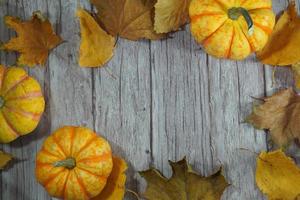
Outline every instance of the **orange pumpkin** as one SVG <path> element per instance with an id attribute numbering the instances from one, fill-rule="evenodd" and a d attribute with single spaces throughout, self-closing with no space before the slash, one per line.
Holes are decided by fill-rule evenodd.
<path id="1" fill-rule="evenodd" d="M 37 126 L 39 122 L 45 107 L 45 102 L 42 94 L 40 85 L 36 80 L 28 75 L 22 68 L 12 67 L 7 68 L 1 65 L 0 66 L 0 143 L 7 143 L 12 141 L 22 135 L 25 135 L 33 131 Z"/>
<path id="2" fill-rule="evenodd" d="M 197 42 L 201 43 L 208 54 L 221 58 L 226 58 L 239 60 L 245 58 L 253 52 L 261 50 L 266 44 L 275 24 L 275 15 L 272 10 L 272 0 L 192 0 L 190 5 L 189 12 L 191 20 L 191 31 Z"/>
<path id="3" fill-rule="evenodd" d="M 36 164 L 36 175 L 37 179 L 46 189 L 51 196 L 72 200 L 83 200 L 92 198 L 99 194 L 104 188 L 108 178 L 112 170 L 113 165 L 111 148 L 108 142 L 88 128 L 67 126 L 59 129 L 46 139 L 40 151 L 37 155 Z"/>

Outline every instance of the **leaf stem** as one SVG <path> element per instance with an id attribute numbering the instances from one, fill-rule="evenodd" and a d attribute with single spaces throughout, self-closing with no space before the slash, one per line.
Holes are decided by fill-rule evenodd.
<path id="1" fill-rule="evenodd" d="M 137 199 L 137 200 L 141 200 L 141 197 L 138 195 L 139 194 L 134 191 L 129 189 L 126 189 L 126 192 L 133 194 Z"/>

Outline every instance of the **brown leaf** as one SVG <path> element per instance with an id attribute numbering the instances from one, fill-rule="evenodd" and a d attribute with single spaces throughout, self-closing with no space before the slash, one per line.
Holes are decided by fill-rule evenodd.
<path id="1" fill-rule="evenodd" d="M 77 15 L 80 21 L 81 35 L 80 55 L 79 58 L 79 65 L 83 67 L 98 67 L 103 65 L 111 59 L 113 55 L 114 46 L 115 42 L 115 38 L 106 33 L 98 24 L 94 19 L 88 12 L 83 9 L 79 8 L 77 11 Z"/>
<path id="2" fill-rule="evenodd" d="M 258 106 L 254 107 L 253 113 L 248 117 L 246 121 L 251 124 L 258 129 L 265 129 L 269 130 L 272 138 L 274 142 L 278 145 L 282 146 L 286 145 L 291 141 L 295 139 L 300 139 L 300 122 L 299 124 L 300 116 L 300 97 L 291 89 L 287 89 L 276 93 L 273 96 L 265 98 L 263 104 Z"/>
<path id="3" fill-rule="evenodd" d="M 62 42 L 61 38 L 55 34 L 50 23 L 48 19 L 45 19 L 39 11 L 33 13 L 32 19 L 28 21 L 22 21 L 16 17 L 6 16 L 5 18 L 5 22 L 9 27 L 14 29 L 17 33 L 18 37 L 13 38 L 5 44 L 3 45 L 3 49 L 10 51 L 16 51 L 20 53 L 20 57 L 18 59 L 18 65 L 27 65 L 31 67 L 35 65 L 44 65 L 48 57 L 49 51 L 55 47 Z"/>
<path id="4" fill-rule="evenodd" d="M 13 158 L 12 155 L 6 153 L 2 151 L 0 151 L 0 170 L 4 169 L 4 168 L 12 159 Z"/>
<path id="5" fill-rule="evenodd" d="M 153 20 L 153 16 L 155 0 L 91 0 L 91 3 L 95 5 L 98 11 L 98 16 L 101 23 L 104 27 L 107 32 L 114 36 L 119 36 L 131 40 L 138 40 L 144 38 L 154 40 L 162 38 L 165 35 L 155 33 L 154 29 Z"/>
<path id="6" fill-rule="evenodd" d="M 154 28 L 157 33 L 167 33 L 172 31 L 176 31 L 183 25 L 187 23 L 189 19 L 189 15 L 188 11 L 190 2 L 192 0 L 158 0 L 156 4 L 155 5 L 155 19 Z"/>
<path id="7" fill-rule="evenodd" d="M 147 182 L 147 188 L 144 194 L 144 197 L 149 200 L 192 200 L 196 199 L 207 200 L 220 200 L 222 195 L 228 184 L 224 177 L 221 173 L 221 170 L 214 174 L 208 177 L 202 177 L 192 170 L 185 159 L 174 163 L 170 162 L 172 168 L 173 174 L 170 179 L 165 178 L 158 170 L 154 169 L 150 169 L 144 172 L 140 172 L 141 176 L 145 178 Z"/>
<path id="8" fill-rule="evenodd" d="M 267 153 L 266 152 L 262 152 L 257 159 L 256 180 L 257 185 L 263 193 L 267 195 L 270 200 L 296 200 L 300 195 L 300 170 L 293 160 L 285 155 L 280 149 L 276 151 Z"/>
<path id="9" fill-rule="evenodd" d="M 257 56 L 260 61 L 265 64 L 285 66 L 294 64 L 300 61 L 300 50 L 299 46 L 300 42 L 300 18 L 297 13 L 295 2 L 291 0 L 291 2 L 287 9 L 279 19 L 269 40 L 263 50 L 257 53 Z"/>

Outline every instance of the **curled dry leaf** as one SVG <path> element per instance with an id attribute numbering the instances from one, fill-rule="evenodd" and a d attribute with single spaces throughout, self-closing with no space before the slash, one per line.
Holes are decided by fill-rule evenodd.
<path id="1" fill-rule="evenodd" d="M 157 33 L 167 33 L 173 31 L 177 31 L 180 27 L 188 22 L 189 18 L 188 8 L 191 0 L 158 0 L 156 4 L 155 5 L 155 17 L 154 28 Z"/>
<path id="2" fill-rule="evenodd" d="M 144 38 L 154 40 L 162 38 L 165 35 L 155 33 L 154 29 L 153 20 L 154 8 L 155 0 L 90 0 L 96 7 L 98 11 L 98 16 L 101 23 L 104 27 L 106 31 L 110 34 L 114 36 L 119 36 L 131 40 L 138 40 Z"/>
<path id="3" fill-rule="evenodd" d="M 172 168 L 173 174 L 170 179 L 165 178 L 158 170 L 154 169 L 150 169 L 144 172 L 140 172 L 141 176 L 145 178 L 147 182 L 147 188 L 144 194 L 144 197 L 149 200 L 192 200 L 196 199 L 207 200 L 220 200 L 223 192 L 229 184 L 227 182 L 222 174 L 220 170 L 216 173 L 208 177 L 203 177 L 199 175 L 190 168 L 192 167 L 186 163 L 188 162 L 184 159 L 177 162 L 169 162 Z"/>
<path id="4" fill-rule="evenodd" d="M 12 159 L 13 158 L 12 155 L 6 153 L 2 151 L 0 151 L 0 170 L 4 169 L 4 168 Z"/>
<path id="5" fill-rule="evenodd" d="M 294 80 L 297 88 L 300 89 L 300 63 L 295 63 L 297 64 L 292 65 L 292 68 L 294 76 Z"/>
<path id="6" fill-rule="evenodd" d="M 98 67 L 103 65 L 111 59 L 113 55 L 115 40 L 115 38 L 106 33 L 89 13 L 83 9 L 79 8 L 77 11 L 77 15 L 80 21 L 81 35 L 80 53 L 79 60 L 79 65 L 83 67 Z"/>
<path id="7" fill-rule="evenodd" d="M 300 195 L 300 170 L 292 159 L 286 156 L 280 149 L 276 151 L 267 153 L 266 152 L 262 152 L 257 159 L 256 180 L 257 185 L 263 193 L 267 195 L 270 200 L 295 200 L 299 199 Z"/>
<path id="8" fill-rule="evenodd" d="M 265 129 L 269 130 L 272 138 L 274 142 L 278 145 L 282 146 L 286 145 L 291 141 L 295 139 L 300 139 L 300 125 L 299 121 L 300 117 L 300 97 L 292 89 L 288 89 L 277 92 L 273 96 L 265 98 L 263 105 L 255 106 L 253 112 L 246 120 L 247 122 L 252 124 L 255 127 L 259 129 Z"/>
<path id="9" fill-rule="evenodd" d="M 121 158 L 115 157 L 114 155 L 113 160 L 113 168 L 111 173 L 107 181 L 107 183 L 105 187 L 101 193 L 99 195 L 92 199 L 93 200 L 121 200 L 124 198 L 125 190 L 126 177 L 125 173 L 127 169 L 127 163 Z"/>
<path id="10" fill-rule="evenodd" d="M 257 54 L 258 59 L 264 64 L 285 66 L 294 64 L 300 61 L 300 50 L 299 46 L 300 40 L 300 18 L 297 13 L 295 2 L 291 0 L 291 2 L 287 9 L 282 15 L 279 19 L 269 40 L 265 47 L 259 52 Z"/>
<path id="11" fill-rule="evenodd" d="M 33 13 L 32 19 L 28 21 L 22 21 L 16 17 L 6 16 L 5 18 L 5 22 L 8 26 L 16 31 L 18 35 L 18 37 L 13 38 L 4 44 L 2 48 L 9 51 L 16 51 L 20 53 L 18 60 L 18 65 L 26 65 L 31 67 L 37 65 L 44 65 L 48 57 L 49 51 L 55 47 L 62 42 L 61 37 L 57 36 L 53 30 L 51 24 L 48 19 L 45 19 L 39 11 Z"/>

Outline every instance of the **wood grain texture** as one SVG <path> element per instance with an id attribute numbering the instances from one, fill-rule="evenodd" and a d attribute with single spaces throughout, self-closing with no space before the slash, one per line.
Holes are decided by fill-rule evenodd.
<path id="1" fill-rule="evenodd" d="M 78 66 L 77 61 L 80 38 L 78 21 L 74 15 L 79 1 L 71 0 L 1 0 L 0 4 L 0 40 L 7 41 L 15 33 L 6 28 L 2 19 L 4 15 L 15 15 L 27 20 L 35 10 L 41 10 L 54 25 L 55 29 L 66 41 L 52 52 L 45 67 L 41 68 L 28 69 L 28 72 L 40 81 L 47 102 L 46 111 L 38 128 L 35 132 L 8 145 L 1 145 L 0 148 L 15 155 L 20 160 L 10 169 L 0 173 L 0 200 L 46 200 L 51 199 L 42 187 L 38 185 L 34 175 L 35 155 L 44 139 L 53 131 L 63 125 L 80 125 L 92 128 L 111 142 L 114 153 L 125 158 L 129 163 L 127 187 L 141 192 L 146 185 L 136 172 L 152 166 L 158 168 L 167 176 L 171 174 L 167 159 L 176 160 L 186 156 L 193 166 L 204 175 L 209 175 L 223 165 L 226 177 L 232 185 L 223 196 L 223 200 L 249 199 L 264 200 L 263 196 L 256 187 L 254 179 L 255 167 L 255 155 L 251 152 L 259 152 L 268 148 L 266 135 L 261 131 L 257 131 L 242 122 L 251 111 L 252 101 L 251 96 L 259 97 L 271 94 L 278 88 L 293 86 L 290 70 L 283 68 L 277 69 L 273 80 L 273 68 L 258 63 L 253 56 L 242 62 L 219 60 L 205 54 L 191 37 L 188 26 L 182 31 L 175 33 L 172 38 L 159 41 L 145 41 L 135 42 L 119 39 L 114 58 L 108 63 L 106 68 L 96 69 L 83 69 Z M 17 54 L 0 52 L 0 63 L 14 65 Z M 274 10 L 278 12 L 286 7 L 287 0 L 274 0 Z M 81 0 L 79 4 L 89 10 L 93 8 L 87 0 Z M 136 199 L 126 194 L 126 200 Z"/>

